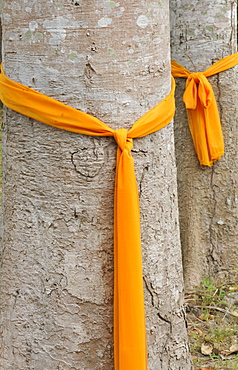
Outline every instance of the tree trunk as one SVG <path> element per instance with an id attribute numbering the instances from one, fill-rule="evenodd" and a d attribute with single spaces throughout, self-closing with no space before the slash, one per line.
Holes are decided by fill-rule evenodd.
<path id="1" fill-rule="evenodd" d="M 62 131 L 5 109 L 3 132 L 4 137 L 3 250 L 1 303 L 3 312 L 1 365 L 4 370 L 33 370 L 113 369 L 113 201 L 116 149 L 114 138 L 95 138 Z M 5 73 L 12 79 L 95 116 L 113 128 L 130 128 L 139 117 L 164 98 L 170 92 L 169 17 L 168 1 L 148 4 L 143 1 L 120 2 L 108 1 L 99 2 L 78 0 L 61 2 L 21 0 L 17 2 L 6 0 L 3 12 L 3 35 L 4 51 L 3 58 Z M 162 130 L 145 138 L 134 140 L 133 154 L 141 202 L 141 218 L 149 364 L 151 370 L 188 370 L 192 368 L 187 343 L 183 305 L 183 286 L 178 223 L 175 158 L 173 148 L 173 127 L 170 125 Z"/>
<path id="2" fill-rule="evenodd" d="M 208 78 L 212 84 L 217 100 L 222 126 L 225 144 L 225 155 L 210 168 L 200 166 L 196 157 L 189 131 L 185 109 L 182 99 L 185 86 L 185 79 L 177 79 L 177 90 L 176 94 L 177 112 L 175 118 L 175 140 L 177 164 L 181 240 L 183 252 L 185 283 L 188 290 L 199 284 L 204 277 L 213 276 L 222 278 L 234 274 L 238 264 L 237 235 L 237 172 L 238 168 L 236 139 L 237 135 L 237 121 L 238 117 L 237 108 L 238 89 L 237 80 L 237 67 Z M 196 1 L 191 4 L 184 0 L 180 1 L 171 0 L 171 9 L 172 58 L 193 72 L 203 71 L 215 62 L 237 51 L 236 38 L 236 1 L 214 0 Z"/>

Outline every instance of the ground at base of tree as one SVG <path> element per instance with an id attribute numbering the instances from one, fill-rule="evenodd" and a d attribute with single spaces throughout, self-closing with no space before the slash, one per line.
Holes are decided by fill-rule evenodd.
<path id="1" fill-rule="evenodd" d="M 187 315 L 188 332 L 190 341 L 191 352 L 195 370 L 238 370 L 238 281 L 236 272 L 233 279 L 226 279 L 222 282 L 215 281 L 211 279 L 205 279 L 197 290 L 186 294 L 185 298 Z"/>

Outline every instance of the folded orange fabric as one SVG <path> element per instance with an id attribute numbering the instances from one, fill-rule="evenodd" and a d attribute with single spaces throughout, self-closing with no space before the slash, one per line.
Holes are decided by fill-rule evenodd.
<path id="1" fill-rule="evenodd" d="M 185 92 L 183 96 L 183 100 L 186 106 L 190 130 L 197 155 L 201 165 L 212 166 L 214 161 L 218 160 L 224 153 L 224 143 L 219 114 L 214 93 L 212 87 L 207 78 L 207 77 L 226 70 L 233 67 L 238 64 L 238 52 L 220 60 L 203 72 L 192 73 L 184 67 L 172 60 L 172 75 L 175 77 L 182 77 L 187 78 Z"/>
<path id="2" fill-rule="evenodd" d="M 142 271 L 142 261 L 140 231 L 140 214 L 138 193 L 134 168 L 134 162 L 130 152 L 133 146 L 133 138 L 142 137 L 159 130 L 172 121 L 175 109 L 174 97 L 175 83 L 173 78 L 171 92 L 165 99 L 140 118 L 129 131 L 123 128 L 114 131 L 99 119 L 70 107 L 25 86 L 8 79 L 2 69 L 0 76 L 0 97 L 4 105 L 13 110 L 37 120 L 52 126 L 81 134 L 97 136 L 113 136 L 118 144 L 117 155 L 114 214 L 114 356 L 115 370 L 147 370 L 147 362 L 146 330 L 145 319 Z"/>

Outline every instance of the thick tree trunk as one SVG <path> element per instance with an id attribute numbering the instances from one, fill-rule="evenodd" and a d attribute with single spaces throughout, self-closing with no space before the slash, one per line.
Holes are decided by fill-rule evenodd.
<path id="1" fill-rule="evenodd" d="M 237 153 L 237 121 L 238 117 L 237 104 L 238 93 L 237 76 L 237 67 L 209 78 L 212 85 L 217 99 L 222 125 L 225 144 L 225 155 L 210 168 L 200 166 L 197 160 L 188 126 L 184 104 L 182 100 L 185 84 L 185 79 L 177 79 L 177 90 L 176 94 L 177 106 L 177 112 L 175 118 L 175 140 L 177 164 L 181 239 L 183 253 L 185 280 L 188 289 L 199 284 L 202 278 L 209 275 L 222 277 L 235 273 L 238 263 L 237 239 L 238 241 L 237 226 L 238 217 L 237 208 L 237 172 L 238 168 Z M 216 61 L 237 51 L 236 40 L 236 3 L 232 0 L 214 0 L 196 1 L 189 3 L 185 0 L 171 0 L 171 14 L 172 58 L 193 72 L 205 70 Z"/>
<path id="2" fill-rule="evenodd" d="M 58 130 L 6 109 L 4 121 L 4 172 L 3 209 L 4 215 L 3 236 L 1 305 L 3 311 L 1 367 L 5 370 L 92 369 L 113 369 L 113 201 L 116 149 L 114 138 L 92 138 Z M 3 12 L 4 69 L 9 77 L 74 107 L 96 116 L 114 129 L 124 127 L 129 128 L 143 114 L 165 97 L 170 92 L 169 17 L 168 1 L 148 4 L 143 1 L 100 2 L 76 0 L 60 2 L 41 0 L 34 2 L 27 0 L 14 1 L 6 0 Z M 183 286 L 179 236 L 176 185 L 176 172 L 173 145 L 173 127 L 170 125 L 161 131 L 142 139 L 134 140 L 133 153 L 140 195 L 149 360 L 149 370 L 188 370 L 192 368 L 188 351 L 183 306 Z"/>

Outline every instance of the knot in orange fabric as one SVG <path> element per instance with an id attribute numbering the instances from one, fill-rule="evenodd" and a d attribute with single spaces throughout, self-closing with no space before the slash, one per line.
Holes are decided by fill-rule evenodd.
<path id="1" fill-rule="evenodd" d="M 187 109 L 197 109 L 198 99 L 204 108 L 208 108 L 211 104 L 213 100 L 213 96 L 212 87 L 205 75 L 201 72 L 196 72 L 198 73 L 193 73 L 189 74 L 186 84 L 186 88 L 185 92 L 183 96 L 183 100 L 185 104 Z"/>
<path id="2" fill-rule="evenodd" d="M 114 136 L 115 139 L 118 145 L 122 152 L 123 151 L 126 149 L 129 153 L 133 147 L 133 143 L 132 138 L 128 138 L 128 131 L 124 128 L 120 128 L 122 129 L 118 129 L 113 132 Z"/>
<path id="3" fill-rule="evenodd" d="M 187 77 L 190 79 L 193 79 L 195 83 L 199 84 L 201 76 L 202 75 L 204 74 L 201 72 L 196 72 L 194 73 L 189 73 L 191 74 Z"/>

